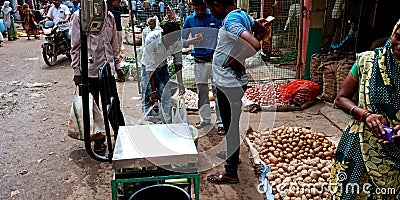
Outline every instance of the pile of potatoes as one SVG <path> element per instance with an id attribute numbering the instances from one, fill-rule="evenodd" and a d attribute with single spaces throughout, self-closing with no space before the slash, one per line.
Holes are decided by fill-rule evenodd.
<path id="1" fill-rule="evenodd" d="M 271 171 L 266 175 L 272 187 L 272 192 L 275 196 L 275 199 L 322 199 L 326 194 L 330 175 L 331 161 L 335 153 L 336 147 L 331 141 L 327 139 L 324 133 L 316 132 L 304 128 L 294 127 L 285 127 L 281 126 L 272 130 L 255 131 L 250 128 L 247 132 L 247 136 L 259 153 L 259 157 L 270 167 Z"/>

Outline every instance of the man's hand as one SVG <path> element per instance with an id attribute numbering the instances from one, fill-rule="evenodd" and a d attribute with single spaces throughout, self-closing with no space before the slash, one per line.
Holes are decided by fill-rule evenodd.
<path id="1" fill-rule="evenodd" d="M 153 91 L 150 97 L 150 104 L 152 105 L 156 104 L 154 103 L 158 101 L 156 100 L 160 100 L 161 98 L 159 94 L 157 93 L 159 92 Z"/>
<path id="2" fill-rule="evenodd" d="M 180 96 L 184 94 L 185 92 L 185 88 L 183 84 L 184 83 L 178 83 L 179 95 Z"/>
<path id="3" fill-rule="evenodd" d="M 237 76 L 238 77 L 240 78 L 243 74 L 245 70 L 245 68 L 239 61 L 232 57 L 231 56 L 227 63 L 222 67 L 224 68 L 231 67 L 234 71 Z"/>
<path id="4" fill-rule="evenodd" d="M 81 82 L 81 75 L 75 75 L 73 79 L 74 83 L 76 84 L 74 85 L 79 85 Z"/>
<path id="5" fill-rule="evenodd" d="M 195 37 L 191 38 L 186 40 L 186 42 L 188 46 L 192 44 L 200 44 L 203 40 L 203 39 L 202 35 L 195 35 Z"/>
<path id="6" fill-rule="evenodd" d="M 118 77 L 117 81 L 124 82 L 125 81 L 125 77 L 121 69 L 118 69 L 116 70 Z"/>

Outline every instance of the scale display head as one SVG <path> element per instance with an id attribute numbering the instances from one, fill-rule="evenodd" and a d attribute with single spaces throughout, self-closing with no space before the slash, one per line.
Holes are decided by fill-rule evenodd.
<path id="1" fill-rule="evenodd" d="M 107 9 L 107 5 L 105 0 L 82 0 L 81 3 L 81 26 L 82 30 L 86 35 L 93 34 L 99 34 L 103 29 L 108 10 Z"/>

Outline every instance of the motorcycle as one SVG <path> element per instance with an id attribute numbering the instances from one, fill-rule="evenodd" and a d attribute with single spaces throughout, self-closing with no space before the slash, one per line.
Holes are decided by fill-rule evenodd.
<path id="1" fill-rule="evenodd" d="M 63 32 L 58 29 L 59 26 L 52 21 L 46 21 L 44 24 L 43 29 L 43 33 L 45 36 L 45 41 L 42 45 L 43 52 L 42 50 L 42 52 L 45 63 L 50 66 L 54 66 L 57 62 L 57 56 L 64 54 L 70 59 L 71 59 L 70 50 L 71 48 L 69 43 L 63 36 Z"/>

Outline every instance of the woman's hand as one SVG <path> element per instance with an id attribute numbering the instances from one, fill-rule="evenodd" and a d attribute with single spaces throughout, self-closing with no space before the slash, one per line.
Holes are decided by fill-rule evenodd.
<path id="1" fill-rule="evenodd" d="M 379 114 L 372 114 L 366 117 L 365 122 L 374 135 L 378 138 L 378 142 L 386 144 L 390 143 L 389 142 L 389 141 L 382 139 L 381 135 L 385 134 L 385 133 L 383 125 L 386 125 L 387 123 L 387 122 L 383 115 Z"/>
<path id="2" fill-rule="evenodd" d="M 400 135 L 399 131 L 400 129 L 400 125 L 396 125 L 393 129 L 394 129 L 398 132 L 395 133 L 397 134 L 391 137 L 393 138 L 395 143 L 398 144 L 400 144 Z"/>

